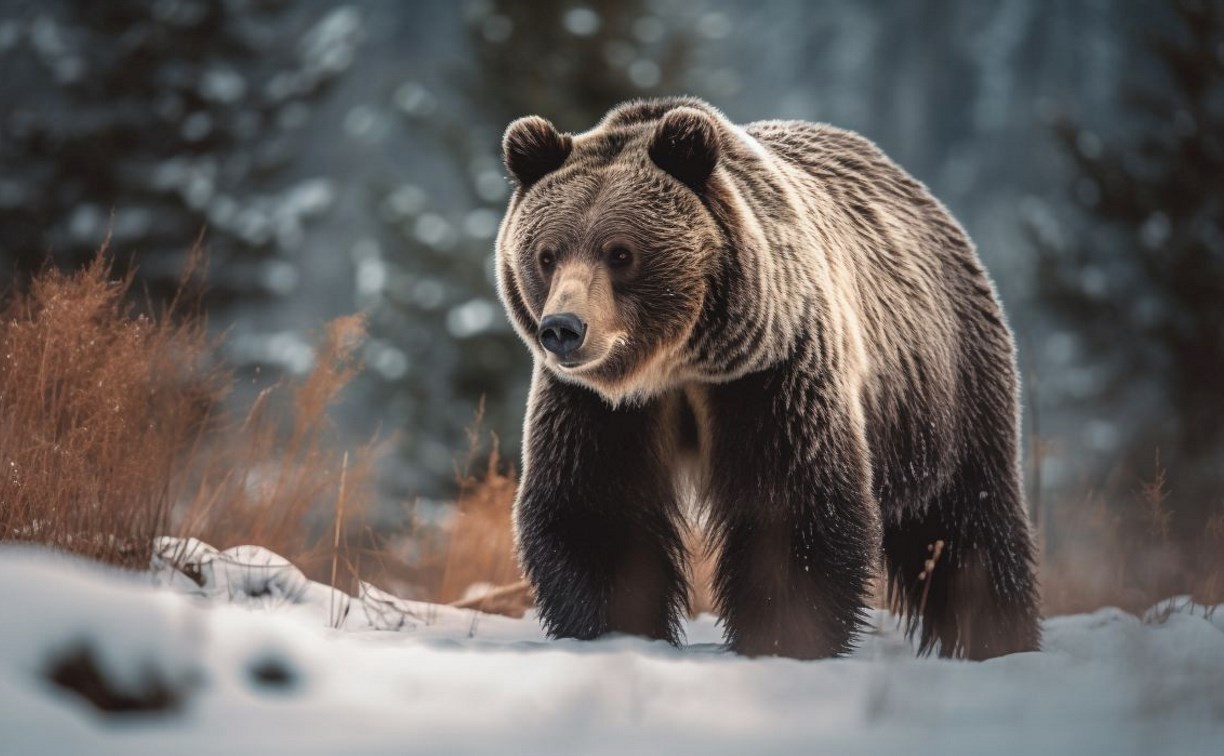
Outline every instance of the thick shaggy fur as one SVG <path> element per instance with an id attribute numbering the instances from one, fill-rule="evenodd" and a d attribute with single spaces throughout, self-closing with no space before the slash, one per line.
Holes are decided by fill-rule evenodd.
<path id="1" fill-rule="evenodd" d="M 925 189 L 863 137 L 824 125 L 770 120 L 738 128 L 701 100 L 675 99 L 631 103 L 613 110 L 591 132 L 563 136 L 538 116 L 512 123 L 504 143 L 507 164 L 518 181 L 498 238 L 499 289 L 513 324 L 537 358 L 525 427 L 524 471 L 515 510 L 520 557 L 537 594 L 541 619 L 554 636 L 589 638 L 620 630 L 675 641 L 687 594 L 682 505 L 689 490 L 701 505 L 719 554 L 715 587 L 729 646 L 742 653 L 814 658 L 845 653 L 854 641 L 881 553 L 893 600 L 926 651 L 977 658 L 1036 648 L 1040 639 L 1033 555 L 1018 475 L 1017 382 L 1012 338 L 989 280 L 963 230 Z M 575 311 L 587 325 L 583 350 L 564 360 L 541 348 L 536 333 L 543 315 Z M 940 540 L 943 551 L 931 569 L 927 564 Z"/>

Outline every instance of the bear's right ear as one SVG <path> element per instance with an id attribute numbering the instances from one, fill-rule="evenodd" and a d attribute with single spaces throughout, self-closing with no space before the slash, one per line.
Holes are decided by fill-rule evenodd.
<path id="1" fill-rule="evenodd" d="M 570 135 L 561 133 L 547 120 L 538 116 L 528 116 L 514 121 L 507 129 L 503 138 L 503 158 L 507 168 L 522 188 L 528 188 L 544 176 L 560 167 L 572 151 L 572 139 Z"/>
<path id="2" fill-rule="evenodd" d="M 666 113 L 656 128 L 648 153 L 652 161 L 659 167 L 697 192 L 703 191 L 718 161 L 720 149 L 716 124 L 709 115 L 697 109 L 689 107 L 678 107 Z"/>

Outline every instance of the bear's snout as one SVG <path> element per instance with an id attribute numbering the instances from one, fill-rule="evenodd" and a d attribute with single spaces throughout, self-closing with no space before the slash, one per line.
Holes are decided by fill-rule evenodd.
<path id="1" fill-rule="evenodd" d="M 564 357 L 578 350 L 583 344 L 588 326 L 576 315 L 572 313 L 549 314 L 541 320 L 538 332 L 539 341 L 544 348 L 560 357 Z"/>

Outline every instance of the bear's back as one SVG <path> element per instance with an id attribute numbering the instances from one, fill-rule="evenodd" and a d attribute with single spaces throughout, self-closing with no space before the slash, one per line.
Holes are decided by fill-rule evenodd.
<path id="1" fill-rule="evenodd" d="M 1005 402 L 1014 391 L 1014 347 L 994 290 L 966 233 L 939 201 L 865 137 L 832 126 L 796 121 L 767 121 L 748 124 L 744 130 L 772 156 L 769 169 L 782 171 L 789 185 L 790 202 L 799 204 L 811 249 L 830 267 L 841 308 L 856 314 L 847 328 L 862 336 L 869 433 L 873 456 L 888 475 L 876 475 L 877 494 L 887 499 L 894 490 L 937 490 L 955 463 L 945 457 L 953 439 L 968 430 L 955 414 L 931 409 L 953 407 L 969 385 L 987 385 Z M 914 469 L 944 472 L 928 480 L 913 477 L 912 470 L 884 461 L 903 457 L 915 459 Z"/>
<path id="2" fill-rule="evenodd" d="M 965 318 L 979 319 L 982 308 L 990 311 L 992 320 L 1001 316 L 993 288 L 965 231 L 926 187 L 885 155 L 874 143 L 859 134 L 824 124 L 798 121 L 764 121 L 748 124 L 743 130 L 773 158 L 766 170 L 780 172 L 786 177 L 790 202 L 795 203 L 817 254 L 849 271 L 850 284 L 864 299 L 857 304 L 883 342 L 873 347 L 895 346 L 913 337 L 915 329 L 928 331 L 926 343 L 955 339 L 956 325 Z"/>
<path id="3" fill-rule="evenodd" d="M 916 238 L 897 239 L 905 245 L 932 242 L 935 248 L 927 251 L 935 252 L 952 248 L 971 248 L 966 235 L 950 214 L 923 185 L 883 153 L 873 142 L 859 134 L 825 124 L 800 121 L 762 121 L 748 124 L 744 130 L 773 156 L 781 159 L 792 179 L 798 181 L 800 191 L 810 199 L 813 195 L 828 202 L 821 210 L 841 216 L 855 224 L 857 231 L 868 231 L 870 236 L 894 237 L 898 231 L 923 234 Z"/>

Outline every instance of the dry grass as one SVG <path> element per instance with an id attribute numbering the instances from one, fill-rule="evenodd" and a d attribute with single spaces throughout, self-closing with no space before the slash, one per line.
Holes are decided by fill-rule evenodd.
<path id="1" fill-rule="evenodd" d="M 197 537 L 221 549 L 242 544 L 262 545 L 288 558 L 311 577 L 352 591 L 361 571 L 361 557 L 370 547 L 353 542 L 363 534 L 360 523 L 375 498 L 374 470 L 379 446 L 373 441 L 351 452 L 342 451 L 330 438 L 329 407 L 359 369 L 355 354 L 365 336 L 364 321 L 356 315 L 334 320 L 324 328 L 313 370 L 297 382 L 279 384 L 261 392 L 240 423 L 222 417 L 193 452 L 185 467 L 189 477 L 184 480 L 175 519 L 176 535 Z"/>
<path id="2" fill-rule="evenodd" d="M 364 320 L 355 315 L 327 323 L 317 345 L 315 366 L 307 375 L 266 388 L 244 412 L 227 409 L 224 401 L 235 379 L 218 365 L 203 323 L 181 299 L 151 314 L 139 314 L 128 304 L 132 279 L 113 281 L 104 248 L 89 266 L 72 274 L 50 270 L 36 277 L 27 291 L 8 292 L 0 321 L 0 541 L 31 541 L 137 570 L 148 566 L 154 537 L 167 534 L 195 537 L 221 549 L 244 544 L 261 545 L 291 560 L 310 577 L 354 592 L 358 580 L 393 580 L 416 587 L 416 597 L 440 601 L 471 599 L 474 588 L 520 582 L 509 520 L 515 482 L 513 471 L 502 472 L 496 442 L 479 473 L 472 473 L 480 456 L 479 417 L 457 479 L 456 513 L 448 529 L 412 528 L 418 553 L 410 560 L 363 524 L 376 495 L 374 472 L 383 447 L 375 441 L 346 451 L 334 441 L 328 412 L 360 368 L 356 353 L 365 336 Z M 531 598 L 519 589 L 476 601 L 479 608 L 520 614 Z M 184 276 L 185 285 L 203 266 L 199 252 Z"/>
<path id="3" fill-rule="evenodd" d="M 1224 507 L 1208 521 L 1208 526 L 1195 538 L 1174 538 L 1176 513 L 1169 506 L 1170 490 L 1166 474 L 1157 454 L 1152 472 L 1139 482 L 1129 497 L 1108 497 L 1093 491 L 1078 501 L 1068 501 L 1055 508 L 1047 527 L 1058 539 L 1047 538 L 1041 566 L 1044 609 L 1050 615 L 1088 611 L 1104 605 L 1117 606 L 1138 614 L 1168 596 L 1187 594 L 1199 602 L 1213 605 L 1224 602 Z"/>
<path id="4" fill-rule="evenodd" d="M 502 470 L 497 438 L 493 435 L 483 471 L 478 476 L 471 472 L 480 455 L 480 411 L 468 433 L 469 445 L 467 456 L 457 472 L 458 496 L 442 555 L 442 570 L 435 600 L 518 616 L 530 605 L 530 599 L 516 558 L 511 517 L 516 483 L 513 469 Z"/>

